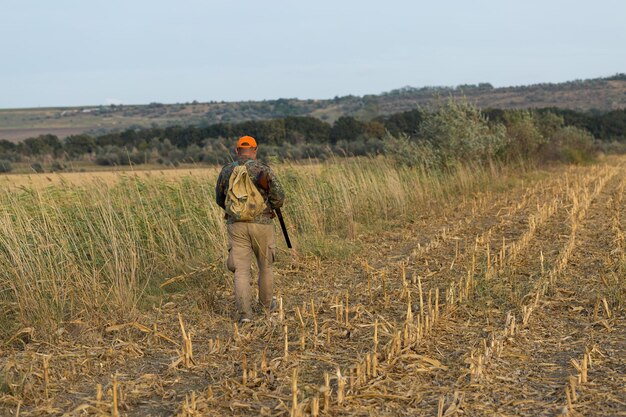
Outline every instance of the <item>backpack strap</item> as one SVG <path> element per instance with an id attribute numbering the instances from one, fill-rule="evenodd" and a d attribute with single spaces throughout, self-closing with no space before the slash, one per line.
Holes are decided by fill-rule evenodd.
<path id="1" fill-rule="evenodd" d="M 258 177 L 252 179 L 253 184 L 258 188 L 261 190 L 266 191 L 264 192 L 269 193 L 269 178 L 267 172 L 263 171 L 262 171 Z M 255 161 L 254 159 L 248 159 L 244 164 L 247 169 L 247 165 Z"/>

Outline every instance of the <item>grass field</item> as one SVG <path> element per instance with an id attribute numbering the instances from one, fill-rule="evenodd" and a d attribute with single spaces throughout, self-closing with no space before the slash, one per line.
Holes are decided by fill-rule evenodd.
<path id="1" fill-rule="evenodd" d="M 276 168 L 287 189 L 286 215 L 299 255 L 281 249 L 276 267 L 276 287 L 282 307 L 275 315 L 259 314 L 254 324 L 238 327 L 233 321 L 232 279 L 222 266 L 225 235 L 220 212 L 212 201 L 216 170 L 138 173 L 68 174 L 61 182 L 27 180 L 18 188 L 4 189 L 0 222 L 0 414 L 13 415 L 302 415 L 514 415 L 613 416 L 626 414 L 626 261 L 624 235 L 626 168 L 625 158 L 608 158 L 595 165 L 537 170 L 518 167 L 462 167 L 446 174 L 396 167 L 386 159 L 337 161 L 313 166 L 283 165 Z"/>
<path id="2" fill-rule="evenodd" d="M 7 189 L 23 188 L 42 189 L 49 187 L 68 185 L 80 187 L 92 183 L 103 182 L 110 185 L 116 184 L 125 178 L 133 178 L 147 180 L 152 180 L 176 181 L 183 177 L 199 178 L 216 177 L 219 168 L 213 167 L 204 167 L 190 166 L 186 168 L 173 169 L 173 168 L 164 169 L 156 164 L 150 168 L 143 166 L 138 169 L 129 169 L 129 167 L 122 167 L 112 172 L 109 167 L 90 166 L 89 172 L 65 172 L 18 174 L 8 174 L 0 175 L 0 187 Z M 90 170 L 98 167 L 100 170 Z"/>

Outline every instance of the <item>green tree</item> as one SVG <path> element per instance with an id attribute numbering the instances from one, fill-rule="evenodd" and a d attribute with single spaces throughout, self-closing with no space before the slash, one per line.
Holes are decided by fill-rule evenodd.
<path id="1" fill-rule="evenodd" d="M 29 156 L 33 155 L 40 156 L 48 155 L 53 157 L 57 157 L 61 155 L 63 148 L 63 146 L 56 135 L 47 134 L 45 135 L 41 135 L 35 138 L 30 138 L 26 139 L 19 144 L 18 148 L 22 154 Z"/>
<path id="2" fill-rule="evenodd" d="M 330 141 L 333 145 L 342 140 L 350 142 L 355 140 L 365 132 L 365 124 L 349 116 L 341 116 L 332 126 L 330 133 Z"/>
<path id="3" fill-rule="evenodd" d="M 64 141 L 64 149 L 67 154 L 72 158 L 88 154 L 94 153 L 97 147 L 95 138 L 88 135 L 74 135 L 72 136 L 68 136 Z"/>

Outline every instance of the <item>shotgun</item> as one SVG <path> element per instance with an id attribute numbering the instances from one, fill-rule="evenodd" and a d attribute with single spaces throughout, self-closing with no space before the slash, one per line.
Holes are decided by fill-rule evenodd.
<path id="1" fill-rule="evenodd" d="M 282 213 L 280 208 L 276 208 L 275 212 L 279 220 L 282 231 L 288 248 L 292 250 L 292 246 L 284 220 Z M 262 172 L 256 179 L 256 184 L 268 193 L 269 193 L 269 180 L 267 176 Z"/>
<path id="2" fill-rule="evenodd" d="M 292 250 L 292 247 L 288 233 L 284 220 L 282 213 L 280 208 L 277 208 L 275 211 L 280 223 L 281 228 L 288 248 Z"/>

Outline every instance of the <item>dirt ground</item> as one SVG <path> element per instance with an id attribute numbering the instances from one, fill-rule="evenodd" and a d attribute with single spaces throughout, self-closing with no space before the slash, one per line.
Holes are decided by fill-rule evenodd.
<path id="1" fill-rule="evenodd" d="M 0 350 L 0 369 L 4 369 L 0 397 L 0 415 L 316 415 L 326 415 L 609 416 L 626 415 L 625 217 L 626 160 L 613 159 L 594 166 L 565 168 L 505 192 L 487 192 L 460 199 L 447 207 L 431 207 L 418 222 L 380 234 L 357 235 L 363 250 L 345 262 L 304 257 L 291 261 L 285 252 L 276 266 L 277 296 L 282 299 L 283 309 L 271 314 L 260 312 L 253 324 L 234 325 L 232 285 L 219 266 L 192 279 L 219 279 L 213 291 L 182 291 L 151 301 L 152 309 L 133 323 L 112 323 L 96 330 L 80 322 L 67 323 L 57 343 L 23 342 L 27 335 L 18 335 Z"/>

